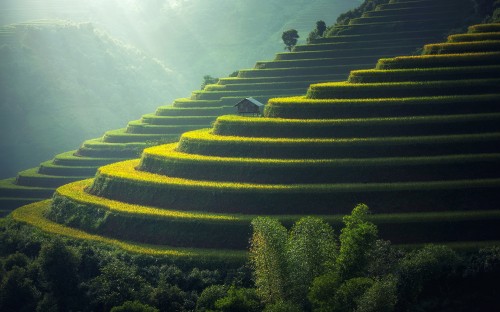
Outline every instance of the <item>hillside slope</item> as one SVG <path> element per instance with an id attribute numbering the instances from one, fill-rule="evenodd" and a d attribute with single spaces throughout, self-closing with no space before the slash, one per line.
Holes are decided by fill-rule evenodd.
<path id="1" fill-rule="evenodd" d="M 92 24 L 78 24 L 54 21 L 45 21 L 36 23 L 10 25 L 0 28 L 0 135 L 1 143 L 0 177 L 8 177 L 23 168 L 30 167 L 59 151 L 75 148 L 75 143 L 86 138 L 94 136 L 111 127 L 118 127 L 124 121 L 149 111 L 158 105 L 179 95 L 182 90 L 176 74 L 157 61 L 132 48 L 128 47 L 96 29 Z"/>
<path id="2" fill-rule="evenodd" d="M 179 248 L 200 248 L 198 255 L 207 255 L 205 249 L 220 251 L 219 255 L 233 255 L 228 249 L 239 250 L 247 247 L 251 219 L 257 215 L 273 215 L 288 225 L 302 215 L 319 214 L 334 225 L 360 201 L 372 207 L 371 220 L 377 224 L 382 238 L 401 244 L 442 243 L 468 247 L 499 241 L 500 212 L 496 205 L 500 183 L 500 117 L 498 103 L 500 96 L 500 24 L 470 26 L 469 33 L 450 36 L 445 43 L 424 45 L 422 55 L 381 58 L 374 69 L 352 71 L 347 81 L 311 84 L 306 96 L 271 99 L 266 109 L 266 118 L 231 116 L 220 116 L 212 128 L 184 133 L 179 142 L 146 149 L 140 160 L 132 160 L 101 167 L 95 179 L 72 183 L 59 188 L 53 200 L 20 208 L 13 213 L 14 218 L 52 231 L 55 227 L 67 234 L 76 230 L 96 234 L 100 237 Z"/>
<path id="3" fill-rule="evenodd" d="M 176 141 L 184 131 L 209 127 L 218 115 L 234 113 L 234 104 L 243 98 L 251 96 L 263 102 L 272 97 L 303 94 L 311 83 L 346 80 L 350 70 L 371 67 L 382 57 L 413 54 L 423 43 L 438 42 L 452 29 L 463 26 L 463 21 L 475 16 L 473 8 L 468 0 L 436 2 L 425 0 L 407 2 L 405 1 L 393 3 L 383 10 L 375 10 L 358 19 L 354 25 L 340 26 L 345 34 L 319 39 L 308 45 L 297 45 L 291 53 L 278 53 L 273 61 L 258 61 L 253 69 L 241 69 L 236 77 L 222 78 L 217 84 L 205 86 L 204 90 L 194 91 L 189 98 L 176 99 L 173 104 L 158 107 L 155 113 L 143 115 L 141 119 L 129 122 L 126 128 L 108 131 L 100 138 L 85 141 L 77 151 L 71 151 L 57 155 L 53 160 L 42 163 L 39 167 L 20 172 L 16 178 L 0 181 L 0 202 L 6 211 L 22 204 L 50 196 L 55 187 L 93 175 L 98 167 L 118 160 L 137 157 L 142 149 L 150 145 Z M 400 16 L 400 7 L 408 6 L 414 14 Z M 373 23 L 371 14 L 381 15 L 387 22 Z M 454 13 L 445 19 L 441 17 L 450 12 Z M 415 9 L 415 3 L 422 4 Z M 433 25 L 432 29 L 428 29 L 429 24 Z"/>

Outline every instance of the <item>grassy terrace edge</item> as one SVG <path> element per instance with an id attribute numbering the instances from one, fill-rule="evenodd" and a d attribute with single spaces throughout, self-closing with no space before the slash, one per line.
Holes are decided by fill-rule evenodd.
<path id="1" fill-rule="evenodd" d="M 140 159 L 134 159 L 104 166 L 100 168 L 97 175 L 97 180 L 101 177 L 125 181 L 138 185 L 162 187 L 178 187 L 196 190 L 199 188 L 214 190 L 231 190 L 237 192 L 253 192 L 257 190 L 260 192 L 274 192 L 279 191 L 288 193 L 308 191 L 318 193 L 335 191 L 339 192 L 350 191 L 385 191 L 423 189 L 436 189 L 434 190 L 453 188 L 488 187 L 500 187 L 500 179 L 459 180 L 455 181 L 446 181 L 390 183 L 328 184 L 298 184 L 294 185 L 278 184 L 265 184 L 226 182 L 199 181 L 180 178 L 176 178 L 135 170 L 139 163 Z"/>
<path id="2" fill-rule="evenodd" d="M 34 227 L 47 234 L 58 235 L 72 239 L 93 241 L 99 243 L 116 247 L 127 252 L 155 256 L 159 256 L 169 258 L 176 262 L 190 263 L 203 266 L 223 263 L 235 267 L 242 265 L 247 261 L 248 254 L 244 251 L 236 250 L 226 251 L 217 250 L 173 248 L 162 246 L 155 246 L 126 242 L 113 239 L 99 235 L 91 234 L 84 231 L 67 227 L 46 219 L 44 215 L 49 208 L 51 201 L 46 200 L 18 208 L 10 216 L 14 221 Z M 433 244 L 444 244 L 456 250 L 475 250 L 489 246 L 498 245 L 500 241 L 467 241 L 465 242 L 447 242 L 443 243 L 437 242 Z M 395 246 L 407 249 L 411 249 L 420 247 L 424 244 L 396 244 Z"/>
<path id="3" fill-rule="evenodd" d="M 189 245 L 198 248 L 217 248 L 246 249 L 251 228 L 250 223 L 257 215 L 223 214 L 211 214 L 160 209 L 153 207 L 128 204 L 108 199 L 101 201 L 99 197 L 84 193 L 85 186 L 91 181 L 84 181 L 60 188 L 53 201 L 53 206 L 48 217 L 53 220 L 96 233 L 128 241 L 147 241 L 153 244 L 167 244 L 175 246 Z M 374 214 L 369 216 L 370 220 L 379 226 L 381 237 L 399 243 L 409 242 L 401 234 L 400 229 L 406 229 L 406 233 L 421 233 L 413 243 L 429 243 L 435 240 L 453 242 L 450 235 L 459 229 L 461 234 L 458 240 L 464 242 L 480 239 L 491 240 L 500 221 L 500 210 L 492 211 L 460 211 L 384 214 Z M 342 228 L 342 213 L 332 215 L 321 215 L 321 217 L 335 228 Z M 305 215 L 303 213 L 298 215 L 286 215 L 274 216 L 288 227 Z M 217 238 L 207 246 L 202 239 L 208 235 Z M 443 227 L 447 229 L 442 236 L 438 234 Z M 135 234 L 128 233 L 132 225 Z M 199 235 L 192 234 L 199 231 Z M 156 237 L 152 242 L 152 237 Z"/>
<path id="4" fill-rule="evenodd" d="M 500 99 L 500 94 L 496 93 L 491 94 L 477 95 L 447 96 L 396 98 L 360 99 L 309 99 L 304 96 L 280 98 L 271 98 L 265 108 L 265 116 L 272 117 L 300 119 L 349 118 L 393 116 L 396 109 L 400 116 L 415 115 L 429 115 L 436 114 L 436 110 L 450 114 L 467 113 L 472 113 L 476 111 L 471 109 L 471 102 L 476 106 L 481 105 L 481 111 L 494 112 L 498 112 L 498 106 L 497 104 Z"/>
<path id="5" fill-rule="evenodd" d="M 47 233 L 65 236 L 75 239 L 88 240 L 115 246 L 125 251 L 135 253 L 156 256 L 163 256 L 182 261 L 193 262 L 222 262 L 239 265 L 243 264 L 247 259 L 247 255 L 245 251 L 199 249 L 183 248 L 174 248 L 166 246 L 154 246 L 143 244 L 132 243 L 109 238 L 100 235 L 90 234 L 84 231 L 67 227 L 46 219 L 44 215 L 48 210 L 50 206 L 51 200 L 43 201 L 24 206 L 17 209 L 11 213 L 11 217 L 17 221 L 37 228 Z"/>

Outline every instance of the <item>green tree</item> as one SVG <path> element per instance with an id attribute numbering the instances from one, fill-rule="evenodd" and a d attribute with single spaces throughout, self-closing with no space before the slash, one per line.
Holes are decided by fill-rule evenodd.
<path id="1" fill-rule="evenodd" d="M 365 276 L 370 260 L 370 255 L 375 246 L 378 234 L 378 229 L 374 224 L 366 220 L 369 210 L 366 205 L 360 204 L 354 208 L 351 214 L 343 217 L 344 226 L 339 237 L 340 243 L 340 249 L 339 254 L 336 260 L 336 269 L 341 280 L 346 280 L 352 278 Z"/>
<path id="2" fill-rule="evenodd" d="M 417 304 L 430 309 L 430 305 L 441 304 L 437 301 L 443 300 L 435 297 L 449 298 L 447 293 L 442 293 L 449 287 L 443 287 L 454 273 L 457 268 L 460 261 L 459 257 L 453 250 L 446 246 L 428 245 L 421 249 L 413 251 L 407 255 L 399 262 L 398 271 L 398 301 L 397 310 L 406 310 L 410 307 L 415 307 Z M 425 289 L 425 294 L 430 294 L 430 301 L 422 297 Z"/>
<path id="3" fill-rule="evenodd" d="M 313 43 L 314 40 L 319 38 L 323 37 L 324 34 L 327 28 L 326 23 L 323 21 L 321 20 L 316 22 L 316 27 L 314 30 L 310 32 L 307 39 L 307 43 Z"/>
<path id="4" fill-rule="evenodd" d="M 364 293 L 357 301 L 357 307 L 356 312 L 390 312 L 394 311 L 397 300 L 397 278 L 393 275 L 389 274 L 383 278 L 374 282 Z"/>
<path id="5" fill-rule="evenodd" d="M 300 312 L 304 311 L 301 307 L 301 306 L 295 303 L 289 302 L 285 302 L 281 301 L 271 304 L 267 305 L 263 311 L 264 312 Z"/>
<path id="6" fill-rule="evenodd" d="M 318 277 L 313 281 L 308 297 L 316 311 L 330 311 L 330 306 L 353 306 L 359 296 L 363 295 L 364 291 L 370 287 L 373 280 L 367 277 L 369 270 L 369 265 L 372 259 L 371 256 L 376 245 L 377 235 L 377 227 L 372 223 L 367 221 L 366 217 L 369 211 L 366 205 L 360 204 L 354 208 L 351 214 L 343 217 L 344 226 L 339 237 L 340 245 L 339 253 L 335 260 L 335 264 L 331 270 L 325 274 Z"/>
<path id="7" fill-rule="evenodd" d="M 88 287 L 89 296 L 92 300 L 93 305 L 95 305 L 94 310 L 107 310 L 124 302 L 130 300 L 138 300 L 141 294 L 140 291 L 152 293 L 152 291 L 145 282 L 143 278 L 137 274 L 137 268 L 119 260 L 115 260 L 102 267 L 100 275 L 90 280 Z"/>
<path id="8" fill-rule="evenodd" d="M 319 37 L 322 37 L 324 33 L 327 28 L 326 23 L 322 20 L 320 20 L 316 22 L 316 30 Z"/>
<path id="9" fill-rule="evenodd" d="M 26 274 L 26 270 L 15 265 L 11 270 L 7 272 L 1 281 L 0 288 L 0 311 L 34 311 L 36 306 L 37 299 L 40 295 L 39 292 L 34 285 L 32 280 L 29 279 Z"/>
<path id="10" fill-rule="evenodd" d="M 293 29 L 292 29 L 285 31 L 282 35 L 282 39 L 285 45 L 285 51 L 286 49 L 291 52 L 292 48 L 297 44 L 297 41 L 299 37 L 297 30 Z"/>
<path id="11" fill-rule="evenodd" d="M 215 304 L 215 308 L 223 312 L 254 312 L 261 311 L 261 305 L 255 289 L 249 288 L 238 288 L 234 286 L 231 286 L 228 291 L 226 296 L 216 301 Z"/>
<path id="12" fill-rule="evenodd" d="M 70 310 L 78 305 L 79 291 L 78 287 L 79 279 L 77 274 L 80 261 L 80 258 L 76 251 L 71 248 L 65 246 L 64 242 L 60 239 L 56 239 L 50 243 L 43 245 L 37 260 L 39 265 L 42 278 L 47 282 L 49 290 L 53 293 L 54 297 L 58 300 L 58 305 L 61 310 Z"/>
<path id="13" fill-rule="evenodd" d="M 186 295 L 177 285 L 172 285 L 166 282 L 165 278 L 161 278 L 158 287 L 154 289 L 151 295 L 152 302 L 162 311 L 182 311 L 183 305 Z"/>
<path id="14" fill-rule="evenodd" d="M 207 75 L 203 76 L 203 81 L 200 87 L 200 90 L 202 90 L 204 89 L 206 85 L 212 84 L 216 84 L 219 80 L 219 78 L 212 77 L 211 75 Z"/>
<path id="15" fill-rule="evenodd" d="M 337 254 L 337 248 L 333 230 L 330 225 L 319 218 L 315 217 L 305 217 L 296 222 L 290 231 L 287 243 L 287 254 L 291 295 L 293 301 L 301 304 L 306 305 L 307 293 L 313 279 L 327 272 L 327 269 L 332 267 L 335 261 Z"/>
<path id="16" fill-rule="evenodd" d="M 27 266 L 30 262 L 30 259 L 24 254 L 17 251 L 13 254 L 11 254 L 4 260 L 3 267 L 4 270 L 7 271 L 11 270 L 14 266 L 19 266 L 17 267 L 23 268 Z"/>
<path id="17" fill-rule="evenodd" d="M 113 307 L 110 311 L 111 312 L 159 312 L 159 310 L 155 308 L 137 301 L 127 301 L 122 304 L 123 305 Z"/>
<path id="18" fill-rule="evenodd" d="M 198 299 L 196 305 L 196 312 L 207 312 L 215 310 L 215 302 L 220 299 L 225 297 L 227 294 L 227 287 L 224 285 L 211 285 L 203 290 Z"/>
<path id="19" fill-rule="evenodd" d="M 332 271 L 315 278 L 313 281 L 308 294 L 308 298 L 310 302 L 314 307 L 313 311 L 322 311 L 324 310 L 328 311 L 328 307 L 333 305 L 335 301 L 335 295 L 342 282 L 339 277 L 336 271 Z"/>
<path id="20" fill-rule="evenodd" d="M 329 302 L 327 306 L 320 309 L 317 311 L 332 311 L 347 312 L 354 311 L 356 308 L 360 299 L 365 293 L 373 284 L 374 281 L 372 279 L 365 277 L 356 277 L 345 281 L 346 282 L 342 283 L 333 296 L 331 302 Z"/>
<path id="21" fill-rule="evenodd" d="M 264 303 L 270 303 L 278 301 L 284 301 L 288 298 L 287 294 L 288 290 L 288 270 L 285 252 L 286 248 L 287 234 L 287 230 L 275 219 L 263 217 L 258 217 L 252 221 L 253 231 L 250 250 L 250 259 L 254 268 L 255 282 L 257 292 Z"/>

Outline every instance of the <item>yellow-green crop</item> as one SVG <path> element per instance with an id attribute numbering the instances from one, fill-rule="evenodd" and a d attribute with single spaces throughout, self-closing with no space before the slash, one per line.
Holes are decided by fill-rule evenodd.
<path id="1" fill-rule="evenodd" d="M 58 188 L 56 192 L 60 195 L 82 204 L 88 204 L 95 205 L 114 212 L 130 214 L 138 214 L 157 217 L 180 218 L 198 220 L 228 220 L 226 221 L 238 220 L 238 216 L 223 214 L 213 214 L 170 210 L 164 209 L 160 209 L 153 207 L 130 204 L 92 195 L 85 192 L 85 188 L 89 186 L 92 182 L 92 179 L 89 179 L 68 184 Z"/>
<path id="2" fill-rule="evenodd" d="M 18 208 L 12 214 L 13 218 L 18 221 L 29 224 L 49 233 L 56 234 L 79 239 L 97 241 L 102 243 L 111 244 L 130 252 L 137 253 L 155 255 L 162 255 L 182 257 L 191 256 L 196 256 L 195 252 L 187 250 L 161 247 L 150 247 L 145 245 L 129 243 L 97 235 L 87 233 L 83 231 L 64 226 L 46 219 L 43 214 L 50 208 L 50 200 L 46 200 Z"/>

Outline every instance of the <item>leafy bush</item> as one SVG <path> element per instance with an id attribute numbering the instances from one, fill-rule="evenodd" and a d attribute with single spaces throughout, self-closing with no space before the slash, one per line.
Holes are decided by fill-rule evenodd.
<path id="1" fill-rule="evenodd" d="M 209 75 L 205 75 L 204 77 L 203 75 L 203 81 L 200 87 L 200 90 L 203 90 L 207 85 L 212 84 L 216 84 L 218 82 L 219 78 L 216 78 Z"/>
<path id="2" fill-rule="evenodd" d="M 159 312 L 159 310 L 155 308 L 137 301 L 127 301 L 122 304 L 123 305 L 113 307 L 110 311 L 111 312 Z"/>
<path id="3" fill-rule="evenodd" d="M 196 306 L 196 311 L 203 312 L 207 312 L 212 311 L 216 309 L 215 305 L 216 301 L 225 297 L 226 297 L 228 291 L 227 286 L 223 285 L 211 285 L 203 290 L 200 295 L 197 301 Z"/>
<path id="4" fill-rule="evenodd" d="M 263 311 L 264 312 L 301 312 L 304 310 L 297 304 L 295 304 L 291 302 L 287 302 L 281 301 L 275 303 L 266 305 L 266 306 Z"/>
<path id="5" fill-rule="evenodd" d="M 314 42 L 314 40 L 319 38 L 323 37 L 324 33 L 327 29 L 327 27 L 324 21 L 322 20 L 320 20 L 316 22 L 316 28 L 308 34 L 307 43 L 310 44 Z"/>
<path id="6" fill-rule="evenodd" d="M 255 289 L 249 288 L 238 288 L 232 285 L 228 290 L 226 296 L 216 301 L 215 304 L 215 308 L 223 312 L 256 312 L 261 311 L 261 305 L 256 293 Z"/>

